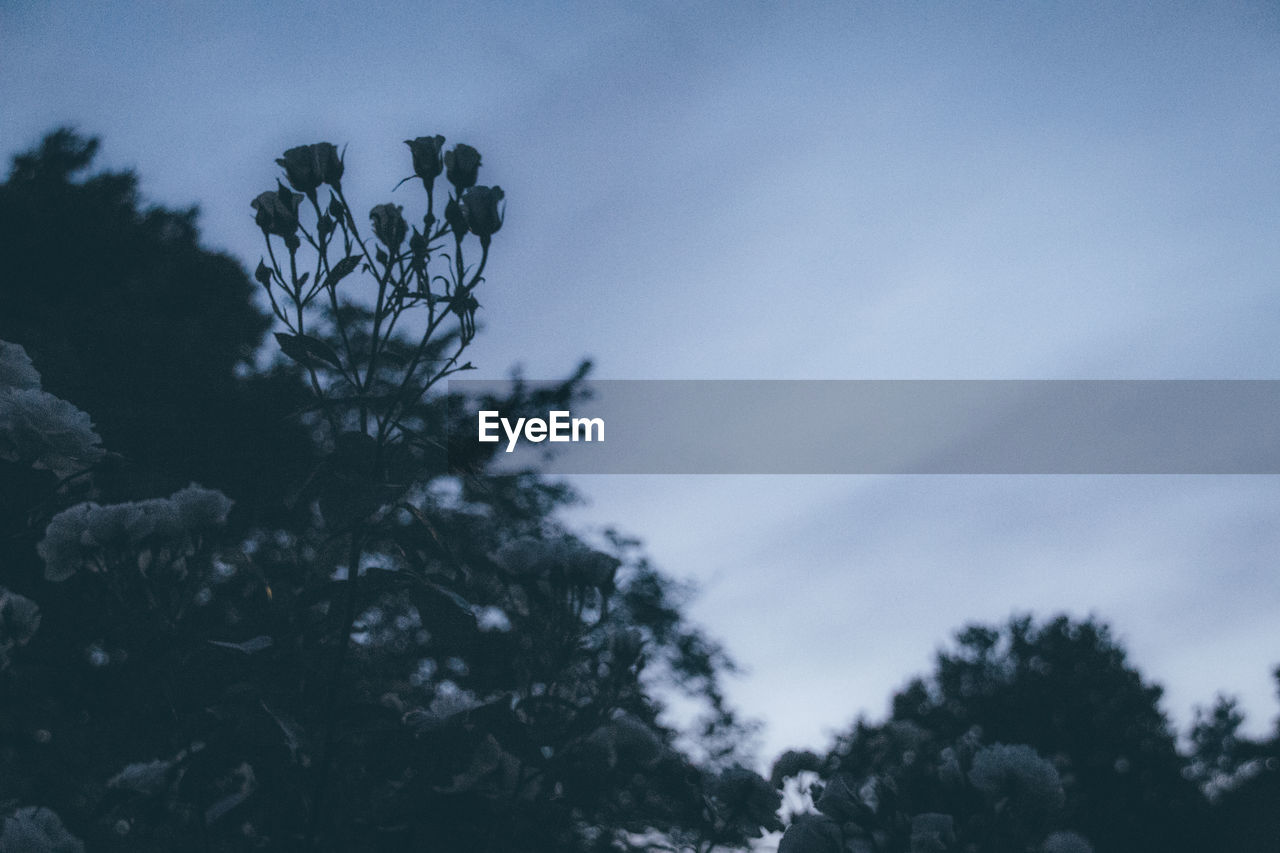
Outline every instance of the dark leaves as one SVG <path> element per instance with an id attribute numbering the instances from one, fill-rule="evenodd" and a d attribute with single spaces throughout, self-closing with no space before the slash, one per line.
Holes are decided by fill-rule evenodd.
<path id="1" fill-rule="evenodd" d="M 275 337 L 282 351 L 293 360 L 304 366 L 313 368 L 324 364 L 339 370 L 342 369 L 341 361 L 336 351 L 328 344 L 311 336 L 282 333 L 275 333 Z"/>

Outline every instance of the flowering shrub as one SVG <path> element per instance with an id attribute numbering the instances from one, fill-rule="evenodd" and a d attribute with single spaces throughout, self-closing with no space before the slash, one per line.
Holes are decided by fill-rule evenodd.
<path id="1" fill-rule="evenodd" d="M 1064 803 L 1062 783 L 1055 767 L 1026 745 L 981 744 L 976 731 L 941 748 L 936 737 L 914 726 L 889 726 L 880 747 L 898 759 L 877 773 L 863 775 L 842 771 L 838 757 L 822 768 L 829 775 L 825 785 L 811 780 L 804 786 L 816 802 L 816 811 L 797 815 L 783 837 L 778 853 L 941 853 L 955 851 L 1066 853 L 1091 853 L 1092 847 L 1078 835 L 1056 829 Z M 814 763 L 798 761 L 796 753 L 780 758 L 774 781 L 806 778 L 800 774 Z"/>
<path id="2" fill-rule="evenodd" d="M 143 589 L 154 610 L 158 605 L 157 594 L 172 583 L 153 583 L 146 572 L 187 574 L 186 561 L 200 554 L 200 538 L 225 524 L 232 503 L 221 493 L 193 485 L 166 499 L 103 505 L 86 501 L 59 512 L 48 522 L 43 540 L 34 549 L 43 563 L 44 580 L 65 582 L 81 568 L 110 575 L 90 596 L 109 590 L 122 602 L 127 591 Z M 15 470 L 48 471 L 62 479 L 54 484 L 53 501 L 66 491 L 68 480 L 85 479 L 104 454 L 86 413 L 40 389 L 40 378 L 22 346 L 0 341 L 0 396 L 0 445 L 11 451 L 2 457 Z M 4 820 L 0 851 L 29 851 L 37 853 L 84 850 L 82 842 L 65 829 L 58 814 L 45 807 L 23 807 Z M 45 618 L 39 606 L 26 596 L 0 586 L 0 670 L 11 668 L 15 651 L 32 643 Z M 15 702 L 48 701 L 54 697 L 26 692 L 37 687 L 42 665 L 64 670 L 68 661 L 46 657 L 47 646 L 13 667 L 20 670 L 10 699 Z M 75 640 L 79 626 L 66 622 L 66 601 L 58 601 L 49 625 L 50 645 L 62 640 L 79 644 L 90 666 L 106 666 L 113 657 L 99 644 Z M 29 736 L 37 744 L 48 744 L 58 726 L 36 728 Z M 138 778 L 140 764 L 129 766 L 106 784 L 118 788 L 122 779 Z M 20 714 L 34 709 L 15 705 Z M 120 648 L 118 655 L 122 660 L 128 653 Z"/>

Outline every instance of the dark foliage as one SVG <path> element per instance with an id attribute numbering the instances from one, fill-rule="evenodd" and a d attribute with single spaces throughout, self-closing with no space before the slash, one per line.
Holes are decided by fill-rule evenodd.
<path id="1" fill-rule="evenodd" d="M 881 724 L 860 719 L 825 757 L 793 751 L 776 763 L 773 781 L 781 787 L 785 778 L 822 778 L 853 792 L 873 792 L 870 799 L 852 797 L 862 817 L 836 816 L 836 825 L 807 819 L 797 824 L 790 850 L 817 850 L 841 820 L 852 820 L 869 839 L 875 832 L 888 849 L 913 849 L 911 815 L 941 813 L 954 816 L 952 843 L 977 843 L 980 850 L 1024 850 L 1027 835 L 1007 826 L 1012 807 L 1000 818 L 955 779 L 971 779 L 969 763 L 984 745 L 1024 743 L 1048 763 L 1061 781 L 1062 803 L 1038 819 L 1043 829 L 1071 830 L 1088 839 L 1096 853 L 1218 850 L 1246 852 L 1279 849 L 1276 739 L 1257 743 L 1238 734 L 1242 717 L 1226 699 L 1201 716 L 1192 731 L 1190 755 L 1180 754 L 1175 734 L 1159 706 L 1161 689 L 1145 681 L 1105 625 L 1061 616 L 1041 623 L 1021 616 L 1000 627 L 973 625 L 958 633 L 956 645 L 939 653 L 933 674 L 912 681 L 893 697 L 890 718 Z M 793 846 L 812 836 L 811 846 Z"/>
<path id="2" fill-rule="evenodd" d="M 281 186 L 254 201 L 265 237 L 288 253 L 257 271 L 282 329 L 275 338 L 311 387 L 302 408 L 291 376 L 236 378 L 265 328 L 237 264 L 199 248 L 192 214 L 138 210 L 132 175 L 70 179 L 91 161 L 95 144 L 61 131 L 18 160 L 3 191 L 4 223 L 31 242 L 12 254 L 26 277 L 2 296 L 14 309 L 1 333 L 30 348 L 50 396 L 64 394 L 96 417 L 108 450 L 127 448 L 128 465 L 106 459 L 65 477 L 0 446 L 1 594 L 0 795 L 7 817 L 0 843 L 75 851 L 77 835 L 93 851 L 333 850 L 554 851 L 630 849 L 650 835 L 687 850 L 738 844 L 776 824 L 777 794 L 759 776 L 735 764 L 745 731 L 724 702 L 719 678 L 731 665 L 719 647 L 684 619 L 682 593 L 621 536 L 590 545 L 559 525 L 554 513 L 574 496 L 533 472 L 492 475 L 488 453 L 454 462 L 463 475 L 447 475 L 442 452 L 451 409 L 429 386 L 453 369 L 475 330 L 477 271 L 462 262 L 469 232 L 487 252 L 502 219 L 498 188 L 474 187 L 479 153 L 458 145 L 448 169 L 464 210 L 455 232 L 431 215 L 431 150 L 414 151 L 414 166 L 429 195 L 423 233 L 407 227 L 396 206 L 378 205 L 370 216 L 379 245 L 363 242 L 339 184 L 345 168 L 332 145 L 301 146 L 280 161 L 300 196 Z M 240 526 L 218 531 L 224 507 L 210 492 L 183 499 L 211 510 L 189 525 L 182 497 L 99 507 L 79 502 L 168 493 L 157 486 L 194 477 L 255 508 Z M 699 761 L 661 717 L 658 683 L 683 692 L 705 707 Z M 517 389 L 500 407 L 518 417 L 570 402 L 586 368 L 555 389 Z M 79 242 L 55 288 L 39 293 L 37 256 L 67 238 Z M 443 295 L 427 295 L 426 265 L 442 240 L 457 279 Z M 402 311 L 431 311 L 421 343 L 387 331 Z M 375 278 L 375 306 L 338 294 L 362 274 Z M 322 255 L 309 285 L 294 263 L 303 238 Z M 299 202 L 306 197 L 317 216 L 315 232 L 299 229 Z M 241 412 L 254 393 L 269 394 L 255 412 Z M 328 266 L 330 238 L 346 257 Z M 327 185 L 333 193 L 322 213 L 317 195 Z M 417 288 L 392 278 L 421 276 Z"/>
<path id="3" fill-rule="evenodd" d="M 892 719 L 912 722 L 946 737 L 956 737 L 976 725 L 988 741 L 1028 744 L 1060 765 L 1068 794 L 1066 819 L 1094 842 L 1100 852 L 1198 850 L 1207 839 L 1198 836 L 1205 808 L 1199 790 L 1182 775 L 1186 762 L 1177 752 L 1175 734 L 1159 707 L 1161 688 L 1145 682 L 1103 624 L 1059 617 L 1039 626 L 1023 616 L 999 630 L 975 625 L 958 634 L 958 648 L 939 654 L 934 676 L 927 682 L 916 681 L 894 697 Z"/>
<path id="4" fill-rule="evenodd" d="M 134 498 L 166 493 L 193 480 L 234 493 L 240 515 L 247 519 L 268 511 L 278 516 L 284 498 L 309 460 L 308 442 L 292 414 L 307 402 L 301 382 L 290 370 L 239 379 L 260 347 L 270 321 L 252 302 L 252 282 L 237 260 L 199 245 L 196 208 L 178 211 L 142 204 L 133 172 L 89 172 L 99 145 L 64 128 L 47 135 L 37 149 L 16 157 L 7 181 L 0 185 L 0 258 L 6 273 L 0 288 L 0 339 L 23 344 L 41 374 L 44 389 L 90 412 L 108 448 L 122 457 L 114 468 L 97 472 L 98 486 L 117 497 Z"/>
<path id="5" fill-rule="evenodd" d="M 1192 732 L 1194 777 L 1205 786 L 1213 804 L 1211 827 L 1219 849 L 1233 853 L 1259 853 L 1280 849 L 1280 718 L 1270 738 L 1254 740 L 1238 731 L 1245 718 L 1236 709 L 1234 701 L 1221 696 L 1210 711 L 1199 715 Z M 1273 674 L 1280 688 L 1280 667 Z"/>

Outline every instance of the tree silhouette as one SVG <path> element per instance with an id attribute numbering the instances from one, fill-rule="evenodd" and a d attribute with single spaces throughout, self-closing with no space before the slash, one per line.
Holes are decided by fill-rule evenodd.
<path id="1" fill-rule="evenodd" d="M 1196 779 L 1204 785 L 1212 800 L 1212 831 L 1220 849 L 1234 853 L 1262 853 L 1280 848 L 1280 718 L 1269 738 L 1251 739 L 1238 731 L 1245 719 L 1231 699 L 1220 697 L 1208 713 L 1198 715 L 1191 732 L 1193 773 Z M 1280 688 L 1280 667 L 1273 674 Z"/>
<path id="2" fill-rule="evenodd" d="M 958 633 L 956 648 L 940 652 L 932 675 L 915 679 L 893 697 L 890 719 L 881 725 L 860 721 L 838 741 L 825 764 L 855 778 L 901 773 L 905 753 L 930 754 L 971 737 L 983 743 L 1025 744 L 1052 763 L 1061 776 L 1064 795 L 1061 823 L 1089 839 L 1099 852 L 1202 850 L 1206 842 L 1207 802 L 1189 777 L 1188 762 L 1178 753 L 1175 736 L 1159 705 L 1161 689 L 1144 681 L 1106 627 L 1091 619 L 1079 622 L 1060 616 L 1041 624 L 1024 615 L 1001 627 L 972 625 Z"/>
<path id="3" fill-rule="evenodd" d="M 48 134 L 36 149 L 16 156 L 6 183 L 0 184 L 0 255 L 7 273 L 0 289 L 0 339 L 22 343 L 41 375 L 45 389 L 90 412 L 101 435 L 123 464 L 97 473 L 100 487 L 126 498 L 167 492 L 193 479 L 232 492 L 245 517 L 269 510 L 278 513 L 284 497 L 309 459 L 308 440 L 289 416 L 306 402 L 301 383 L 292 371 L 245 376 L 269 326 L 269 318 L 252 302 L 253 284 L 237 260 L 199 245 L 196 208 L 179 211 L 141 204 L 133 172 L 99 172 L 87 176 L 100 144 L 64 128 Z"/>

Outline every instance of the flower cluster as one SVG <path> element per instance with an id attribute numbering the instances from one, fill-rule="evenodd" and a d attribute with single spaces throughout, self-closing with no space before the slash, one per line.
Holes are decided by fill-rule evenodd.
<path id="1" fill-rule="evenodd" d="M 41 390 L 39 377 L 24 349 L 18 345 L 0 341 L 0 459 L 51 471 L 62 478 L 87 468 L 101 459 L 104 453 L 89 416 L 67 401 Z"/>
<path id="2" fill-rule="evenodd" d="M 170 566 L 195 552 L 197 537 L 225 524 L 233 502 L 221 493 L 192 484 L 169 497 L 102 506 L 92 502 L 77 504 L 54 516 L 46 530 L 44 539 L 37 545 L 37 551 L 45 563 L 45 577 L 52 581 L 66 580 L 82 568 L 101 571 L 115 555 L 141 553 Z M 138 560 L 141 568 L 149 561 L 145 555 Z"/>
<path id="3" fill-rule="evenodd" d="M 0 389 L 21 390 L 38 390 L 41 386 L 40 378 L 24 348 L 16 344 L 0 341 Z"/>
<path id="4" fill-rule="evenodd" d="M 267 250 L 254 275 L 265 289 L 275 317 L 289 333 L 277 335 L 285 355 L 299 362 L 311 375 L 313 390 L 322 397 L 337 385 L 360 393 L 380 384 L 416 393 L 463 367 L 456 358 L 475 335 L 476 289 L 482 280 L 492 238 L 503 227 L 505 194 L 500 187 L 477 185 L 482 155 L 470 145 L 458 144 L 447 150 L 442 134 L 406 140 L 414 174 L 400 182 L 418 179 L 428 195 L 424 217 L 406 216 L 404 204 L 382 203 L 370 208 L 367 224 L 355 215 L 343 189 L 345 163 L 333 143 L 323 142 L 289 148 L 278 161 L 285 178 L 252 200 L 255 222 L 265 238 Z M 342 308 L 353 303 L 339 288 L 357 269 L 373 277 L 376 290 L 368 329 L 354 329 L 350 312 Z M 425 332 L 416 353 L 392 358 L 383 356 L 403 343 L 391 339 L 385 330 L 407 327 L 399 318 L 411 308 L 425 311 Z M 442 370 L 425 359 L 427 347 L 443 321 L 454 316 L 459 326 L 458 351 Z M 436 180 L 443 175 L 452 186 L 441 217 L 436 215 Z M 479 263 L 467 264 L 463 247 L 471 234 L 480 242 Z M 394 401 L 379 426 L 402 422 L 399 399 Z M 431 273 L 427 268 L 435 255 L 448 260 L 444 273 Z M 314 265 L 300 252 L 305 245 L 314 251 Z M 281 240 L 288 255 L 278 253 Z M 328 199 L 318 196 L 328 186 Z M 320 338 L 330 332 L 330 343 Z"/>
<path id="5" fill-rule="evenodd" d="M 277 189 L 261 193 L 250 203 L 255 211 L 255 222 L 267 236 L 282 237 L 291 251 L 299 248 L 299 208 L 303 198 L 308 198 L 319 212 L 317 190 L 327 184 L 334 192 L 326 213 L 319 213 L 318 229 L 321 241 L 311 241 L 318 249 L 326 232 L 341 225 L 345 209 L 341 185 L 345 164 L 332 143 L 322 142 L 290 148 L 277 160 L 294 192 L 277 181 Z M 489 239 L 502 227 L 504 194 L 500 187 L 476 186 L 482 155 L 473 147 L 462 143 L 444 151 L 445 136 L 436 135 L 404 141 L 410 150 L 414 176 L 421 181 L 430 198 L 434 197 L 435 181 L 443 172 L 455 189 L 446 211 L 446 221 L 458 242 L 469 232 L 479 237 L 487 249 Z M 371 212 L 376 236 L 394 252 L 407 236 L 407 226 L 401 213 L 403 206 L 384 204 L 373 207 Z M 425 232 L 418 237 L 427 237 L 436 219 L 428 209 Z"/>

